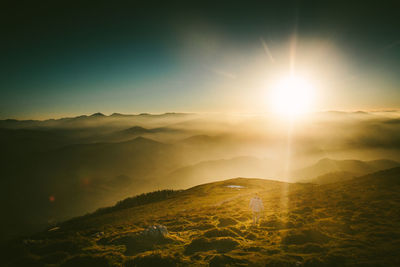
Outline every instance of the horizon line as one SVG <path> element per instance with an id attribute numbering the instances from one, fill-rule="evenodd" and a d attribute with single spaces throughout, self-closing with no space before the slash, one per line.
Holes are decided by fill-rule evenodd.
<path id="1" fill-rule="evenodd" d="M 178 112 L 171 111 L 161 112 L 153 112 L 123 113 L 117 112 L 105 113 L 98 111 L 93 113 L 62 115 L 61 116 L 47 117 L 38 116 L 29 118 L 24 116 L 18 117 L 0 117 L 0 120 L 5 121 L 5 120 L 28 121 L 44 121 L 53 120 L 70 119 L 82 117 L 100 116 L 104 117 L 121 116 L 156 116 L 178 114 L 196 115 L 219 114 L 225 114 L 248 115 L 271 115 L 272 113 L 266 111 L 262 112 L 234 112 L 230 111 L 208 112 L 184 112 L 186 111 Z M 311 112 L 308 114 L 326 113 L 333 112 L 354 113 L 358 113 L 365 112 L 363 113 L 386 112 L 399 112 L 400 108 L 383 108 L 379 109 L 330 109 L 322 110 Z"/>

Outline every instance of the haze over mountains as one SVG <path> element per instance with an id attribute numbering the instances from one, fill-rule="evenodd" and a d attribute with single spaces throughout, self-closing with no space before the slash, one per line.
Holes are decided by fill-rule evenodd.
<path id="1" fill-rule="evenodd" d="M 0 120 L 1 168 L 1 198 L 2 208 L 8 215 L 1 223 L 1 236 L 6 238 L 40 229 L 56 222 L 93 211 L 98 208 L 111 205 L 120 200 L 133 195 L 158 189 L 181 189 L 204 183 L 236 177 L 255 177 L 279 180 L 324 183 L 334 182 L 397 166 L 400 158 L 399 148 L 400 118 L 397 112 L 359 113 L 326 112 L 316 114 L 309 119 L 296 124 L 290 137 L 285 122 L 261 115 L 195 114 L 168 113 L 157 115 L 147 114 L 133 115 L 113 114 L 109 116 L 98 113 L 88 116 L 39 121 Z M 288 151 L 288 138 L 291 144 Z"/>
<path id="2" fill-rule="evenodd" d="M 379 160 L 364 161 L 356 160 L 334 160 L 326 158 L 320 160 L 315 164 L 311 166 L 301 169 L 295 171 L 293 175 L 301 181 L 316 182 L 320 183 L 333 182 L 334 177 L 341 177 L 346 178 L 354 177 L 371 173 L 400 166 L 400 163 L 392 160 L 387 160 L 383 159 Z"/>

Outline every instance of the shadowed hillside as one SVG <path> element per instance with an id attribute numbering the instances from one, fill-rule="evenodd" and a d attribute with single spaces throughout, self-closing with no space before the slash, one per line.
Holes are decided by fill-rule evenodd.
<path id="1" fill-rule="evenodd" d="M 300 178 L 304 181 L 310 181 L 314 178 L 332 173 L 337 175 L 332 176 L 342 176 L 346 177 L 357 176 L 382 170 L 396 167 L 400 165 L 400 163 L 392 160 L 388 160 L 384 159 L 368 161 L 354 160 L 336 160 L 325 158 L 320 160 L 315 164 L 311 166 L 298 170 L 293 173 L 294 178 Z M 328 180 L 328 176 L 320 178 L 322 180 Z"/>
<path id="2" fill-rule="evenodd" d="M 398 266 L 400 262 L 398 251 L 400 244 L 400 219 L 398 211 L 400 207 L 400 168 L 395 168 L 355 178 L 347 181 L 325 185 L 301 184 L 292 184 L 270 180 L 238 178 L 198 186 L 157 199 L 152 203 L 139 205 L 135 202 L 129 206 L 109 212 L 95 214 L 79 218 L 60 224 L 55 228 L 14 242 L 3 251 L 10 266 L 21 266 L 30 264 L 64 266 L 186 266 L 192 265 L 205 266 L 266 266 Z M 255 191 L 260 194 L 265 206 L 265 213 L 259 226 L 252 226 L 248 203 Z M 167 227 L 169 234 L 157 239 L 144 237 L 141 233 L 147 226 L 159 224 Z"/>
<path id="3" fill-rule="evenodd" d="M 1 221 L 2 238 L 21 231 L 28 232 L 64 219 L 86 213 L 102 206 L 110 204 L 133 193 L 140 193 L 155 187 L 158 181 L 150 179 L 149 175 L 157 176 L 157 174 L 170 172 L 175 168 L 181 166 L 179 156 L 169 145 L 144 138 L 139 137 L 129 141 L 116 143 L 75 144 L 45 151 L 35 151 L 30 154 L 24 154 L 15 160 L 8 156 L 3 168 L 4 179 L 0 182 L 7 190 L 2 193 L 0 198 L 3 204 L 8 216 Z"/>

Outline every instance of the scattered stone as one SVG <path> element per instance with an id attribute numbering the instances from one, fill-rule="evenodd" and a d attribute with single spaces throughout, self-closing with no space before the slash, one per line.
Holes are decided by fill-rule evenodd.
<path id="1" fill-rule="evenodd" d="M 121 236 L 111 239 L 102 239 L 98 241 L 99 244 L 106 245 L 125 245 L 126 248 L 125 255 L 133 255 L 137 253 L 152 250 L 158 245 L 168 244 L 174 242 L 174 239 L 170 238 L 166 227 L 161 225 L 153 225 L 140 232 Z"/>
<path id="2" fill-rule="evenodd" d="M 164 236 L 168 235 L 168 232 L 166 227 L 162 225 L 154 225 L 150 226 L 141 233 L 144 236 L 149 236 L 153 238 L 166 237 Z"/>

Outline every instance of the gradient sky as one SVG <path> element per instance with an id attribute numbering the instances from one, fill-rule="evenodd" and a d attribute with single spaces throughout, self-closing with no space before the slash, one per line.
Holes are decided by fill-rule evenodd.
<path id="1" fill-rule="evenodd" d="M 115 112 L 129 113 L 146 112 L 265 112 L 266 92 L 279 77 L 289 72 L 291 48 L 295 47 L 296 71 L 309 77 L 318 91 L 317 109 L 389 109 L 400 108 L 400 27 L 399 18 L 400 2 L 396 1 L 331 1 L 223 1 L 208 4 L 204 1 L 134 3 L 117 1 L 98 2 L 94 4 L 74 4 L 70 1 L 28 1 L 1 7 L 0 118 L 48 118 L 102 112 L 107 114 Z"/>

